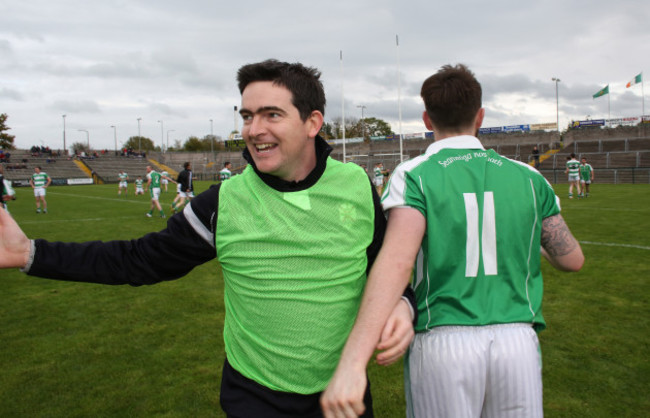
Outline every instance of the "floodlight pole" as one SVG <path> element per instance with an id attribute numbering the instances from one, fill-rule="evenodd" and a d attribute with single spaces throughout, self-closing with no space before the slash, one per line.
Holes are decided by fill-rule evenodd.
<path id="1" fill-rule="evenodd" d="M 560 132 L 559 123 L 559 101 L 558 88 L 558 84 L 561 80 L 558 78 L 554 77 L 551 80 L 555 82 L 556 92 L 556 117 L 557 129 L 558 133 Z"/>
<path id="2" fill-rule="evenodd" d="M 140 125 L 142 118 L 137 118 L 138 126 L 138 133 L 139 147 L 138 151 L 140 155 L 141 153 L 141 125 Z"/>

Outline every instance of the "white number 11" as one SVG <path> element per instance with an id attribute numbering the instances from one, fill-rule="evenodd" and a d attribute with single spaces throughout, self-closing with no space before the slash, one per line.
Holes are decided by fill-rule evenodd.
<path id="1" fill-rule="evenodd" d="M 466 277 L 477 277 L 479 265 L 479 258 L 482 254 L 484 271 L 485 275 L 497 275 L 497 258 L 495 218 L 494 199 L 493 192 L 484 192 L 483 207 L 483 213 L 481 237 L 481 242 L 479 247 L 479 211 L 476 193 L 463 193 L 466 212 L 467 233 L 466 250 Z"/>

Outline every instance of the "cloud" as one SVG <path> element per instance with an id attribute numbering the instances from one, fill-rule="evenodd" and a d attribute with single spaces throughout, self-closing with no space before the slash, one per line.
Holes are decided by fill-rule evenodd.
<path id="1" fill-rule="evenodd" d="M 49 108 L 58 112 L 65 112 L 81 114 L 96 114 L 101 113 L 100 107 L 95 101 L 89 100 L 81 100 L 77 101 L 56 101 L 50 105 Z"/>
<path id="2" fill-rule="evenodd" d="M 6 98 L 11 99 L 15 101 L 24 101 L 24 96 L 18 91 L 12 89 L 2 88 L 0 90 L 0 98 Z"/>

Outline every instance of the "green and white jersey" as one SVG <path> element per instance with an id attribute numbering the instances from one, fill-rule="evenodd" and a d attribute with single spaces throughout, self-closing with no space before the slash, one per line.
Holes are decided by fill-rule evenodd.
<path id="1" fill-rule="evenodd" d="M 136 179 L 134 183 L 135 183 L 135 187 L 138 188 L 143 188 L 143 180 L 141 179 Z"/>
<path id="2" fill-rule="evenodd" d="M 219 173 L 219 178 L 222 182 L 231 178 L 231 171 L 227 168 L 223 168 Z"/>
<path id="3" fill-rule="evenodd" d="M 124 172 L 120 173 L 119 172 L 118 177 L 120 182 L 126 182 L 128 178 L 128 174 Z"/>
<path id="4" fill-rule="evenodd" d="M 161 174 L 155 171 L 151 171 L 151 172 L 147 174 L 147 178 L 151 179 L 150 188 L 160 188 L 161 182 L 160 183 L 161 178 Z"/>
<path id="5" fill-rule="evenodd" d="M 426 219 L 426 231 L 414 269 L 414 285 L 419 316 L 415 332 L 424 332 L 434 327 L 449 325 L 474 326 L 518 322 L 534 324 L 538 330 L 545 327 L 541 306 L 543 289 L 541 270 L 540 241 L 542 220 L 560 212 L 559 201 L 550 185 L 541 174 L 528 165 L 502 157 L 492 150 L 485 150 L 477 138 L 470 136 L 459 136 L 438 141 L 428 147 L 425 154 L 403 163 L 397 167 L 382 198 L 383 210 L 402 207 L 410 207 L 419 210 Z"/>
<path id="6" fill-rule="evenodd" d="M 384 177 L 383 170 L 380 168 L 382 167 L 375 167 L 373 172 L 375 180 L 382 180 L 382 182 Z"/>
<path id="7" fill-rule="evenodd" d="M 580 176 L 582 180 L 587 181 L 591 180 L 593 169 L 591 165 L 587 163 L 585 164 L 580 164 L 579 170 L 580 172 Z"/>
<path id="8" fill-rule="evenodd" d="M 41 171 L 40 173 L 33 173 L 31 177 L 32 180 L 35 188 L 40 188 L 45 187 L 46 184 L 49 177 L 45 172 Z"/>
<path id="9" fill-rule="evenodd" d="M 567 167 L 569 176 L 575 176 L 579 175 L 580 167 L 580 162 L 574 159 L 571 159 L 567 161 L 566 166 Z"/>

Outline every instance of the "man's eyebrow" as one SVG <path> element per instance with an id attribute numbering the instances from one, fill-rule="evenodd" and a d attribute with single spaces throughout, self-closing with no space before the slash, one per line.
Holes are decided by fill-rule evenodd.
<path id="1" fill-rule="evenodd" d="M 276 106 L 263 106 L 254 111 L 244 108 L 243 108 L 239 111 L 240 115 L 249 114 L 257 114 L 265 112 L 272 111 L 283 113 L 286 113 L 285 110 L 280 107 Z"/>

